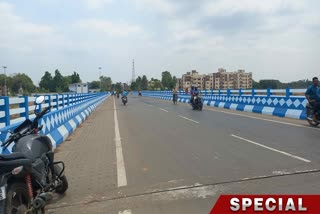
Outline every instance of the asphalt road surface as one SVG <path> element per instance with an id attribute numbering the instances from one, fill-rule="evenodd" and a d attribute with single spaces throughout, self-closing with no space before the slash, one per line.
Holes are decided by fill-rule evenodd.
<path id="1" fill-rule="evenodd" d="M 48 207 L 49 213 L 103 213 L 128 214 L 209 213 L 219 195 L 248 193 L 261 194 L 282 194 L 287 193 L 318 194 L 320 182 L 320 129 L 308 127 L 304 121 L 291 120 L 206 107 L 203 111 L 193 111 L 189 105 L 179 103 L 173 106 L 172 102 L 144 97 L 129 96 L 127 106 L 123 106 L 120 99 L 111 97 L 96 110 L 56 152 L 56 158 L 66 162 L 66 174 L 69 180 L 69 189 L 66 195 L 56 197 Z"/>

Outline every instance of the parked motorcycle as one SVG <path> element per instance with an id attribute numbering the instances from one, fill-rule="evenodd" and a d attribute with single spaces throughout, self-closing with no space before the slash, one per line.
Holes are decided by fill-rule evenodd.
<path id="1" fill-rule="evenodd" d="M 123 96 L 122 99 L 123 104 L 124 104 L 125 106 L 128 101 L 127 97 L 125 96 Z"/>
<path id="2" fill-rule="evenodd" d="M 195 94 L 192 98 L 191 103 L 191 107 L 192 105 L 193 110 L 198 110 L 202 111 L 203 107 L 203 104 L 201 96 L 199 94 Z"/>
<path id="3" fill-rule="evenodd" d="M 60 161 L 55 162 L 52 142 L 49 137 L 39 134 L 39 130 L 41 130 L 42 126 L 39 127 L 38 120 L 50 111 L 51 105 L 39 113 L 36 113 L 36 118 L 32 121 L 27 119 L 15 129 L 8 139 L 1 144 L 4 151 L 10 144 L 15 143 L 10 154 L 0 154 L 0 214 L 11 213 L 25 213 L 40 214 L 45 213 L 45 206 L 52 198 L 54 193 L 63 194 L 68 188 L 68 182 L 64 172 L 64 163 Z M 44 96 L 41 96 L 36 99 L 36 109 L 44 100 Z"/>
<path id="4" fill-rule="evenodd" d="M 316 115 L 317 120 L 314 120 L 313 117 L 314 113 L 315 115 L 314 107 L 312 106 L 308 103 L 307 102 L 306 108 L 306 112 L 307 120 L 310 125 L 314 127 L 318 126 L 320 123 L 320 119 L 319 115 Z"/>

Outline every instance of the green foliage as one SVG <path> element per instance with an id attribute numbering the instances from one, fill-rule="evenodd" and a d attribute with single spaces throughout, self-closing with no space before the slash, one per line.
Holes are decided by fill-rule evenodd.
<path id="1" fill-rule="evenodd" d="M 75 72 L 71 75 L 67 76 L 63 76 L 59 70 L 57 69 L 56 68 L 54 77 L 53 78 L 50 72 L 46 71 L 39 84 L 39 89 L 40 91 L 53 92 L 60 93 L 69 91 L 69 85 L 75 83 L 81 83 L 81 79 L 79 74 Z"/>
<path id="2" fill-rule="evenodd" d="M 137 89 L 140 90 L 141 90 L 142 79 L 139 75 L 137 79 L 136 78 Z"/>
<path id="3" fill-rule="evenodd" d="M 148 81 L 146 75 L 143 75 L 141 82 L 141 89 L 143 90 L 147 90 L 148 86 Z"/>
<path id="4" fill-rule="evenodd" d="M 137 91 L 138 89 L 139 91 L 138 86 L 137 82 L 132 82 L 130 88 L 132 91 Z"/>
<path id="5" fill-rule="evenodd" d="M 259 83 L 259 87 L 263 89 L 271 88 L 272 89 L 277 89 L 281 88 L 282 83 L 278 80 L 260 80 Z"/>
<path id="6" fill-rule="evenodd" d="M 40 88 L 41 88 L 50 92 L 54 92 L 55 89 L 54 86 L 52 74 L 47 71 L 46 71 L 39 84 Z"/>
<path id="7" fill-rule="evenodd" d="M 110 77 L 102 76 L 100 77 L 101 85 L 101 91 L 111 91 L 112 85 L 112 81 Z M 100 87 L 100 82 L 99 85 Z"/>
<path id="8" fill-rule="evenodd" d="M 99 89 L 100 87 L 100 81 L 92 81 L 89 85 L 90 89 Z"/>
<path id="9" fill-rule="evenodd" d="M 177 80 L 176 76 L 173 76 L 171 85 L 171 89 L 172 89 L 176 86 Z"/>
<path id="10" fill-rule="evenodd" d="M 19 93 L 27 95 L 28 94 L 35 92 L 35 87 L 30 77 L 25 74 L 17 73 L 19 74 L 14 75 L 13 77 L 9 78 L 9 83 L 8 85 L 12 94 L 17 94 Z"/>
<path id="11" fill-rule="evenodd" d="M 120 91 L 118 92 L 122 91 L 122 84 L 119 82 L 117 82 L 114 87 L 115 89 L 115 91 Z"/>
<path id="12" fill-rule="evenodd" d="M 172 82 L 173 80 L 170 72 L 166 71 L 165 71 L 163 72 L 162 73 L 162 78 L 161 82 L 164 88 L 167 89 L 172 89 Z"/>
<path id="13" fill-rule="evenodd" d="M 75 72 L 70 76 L 71 84 L 76 83 L 81 83 L 82 82 L 79 74 Z"/>
<path id="14" fill-rule="evenodd" d="M 148 90 L 160 90 L 162 89 L 162 85 L 160 80 L 152 78 L 151 79 L 151 80 L 148 85 Z"/>

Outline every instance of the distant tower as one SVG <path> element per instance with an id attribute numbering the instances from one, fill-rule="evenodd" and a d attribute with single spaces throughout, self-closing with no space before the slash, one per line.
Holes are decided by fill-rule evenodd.
<path id="1" fill-rule="evenodd" d="M 132 67 L 132 82 L 135 82 L 135 63 L 133 58 Z"/>

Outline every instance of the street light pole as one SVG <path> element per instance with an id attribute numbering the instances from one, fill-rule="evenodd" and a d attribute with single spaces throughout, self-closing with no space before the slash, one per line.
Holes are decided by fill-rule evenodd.
<path id="1" fill-rule="evenodd" d="M 100 86 L 100 93 L 102 91 L 101 86 L 101 69 L 103 68 L 99 67 L 99 72 Z"/>
<path id="2" fill-rule="evenodd" d="M 6 68 L 8 67 L 4 66 L 3 65 L 4 72 L 5 78 L 4 76 L 5 80 L 5 84 L 4 86 L 5 90 L 5 96 L 7 96 L 7 86 L 6 73 Z"/>

